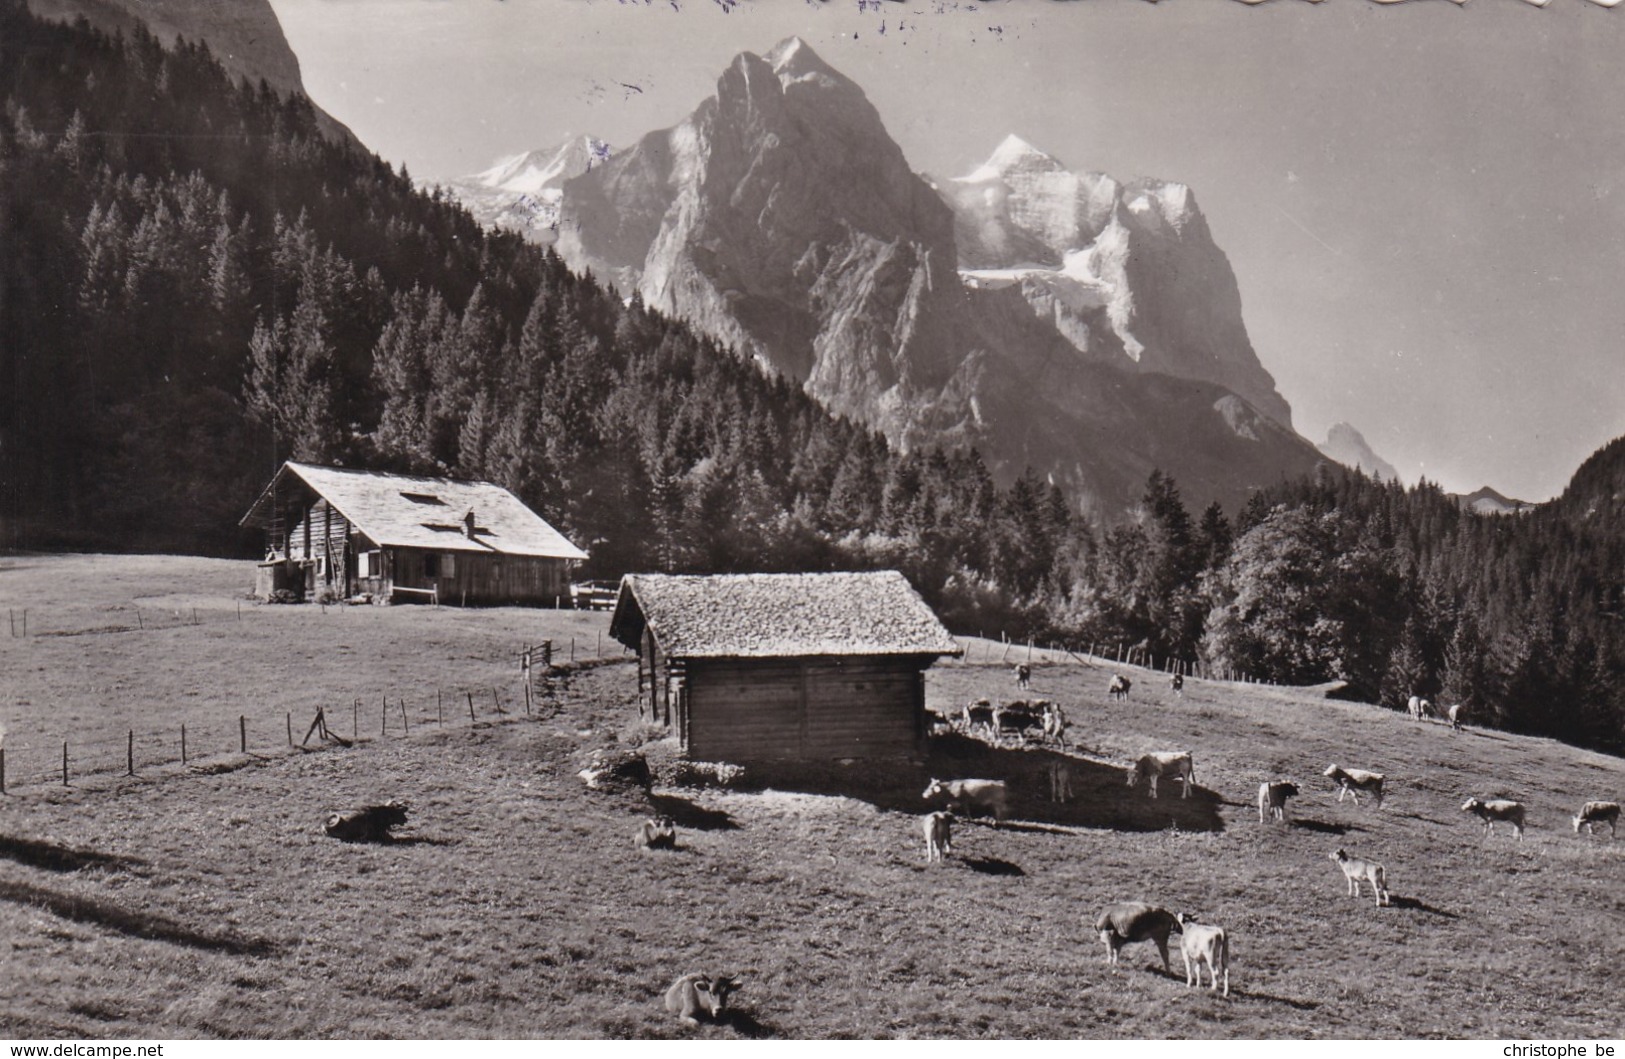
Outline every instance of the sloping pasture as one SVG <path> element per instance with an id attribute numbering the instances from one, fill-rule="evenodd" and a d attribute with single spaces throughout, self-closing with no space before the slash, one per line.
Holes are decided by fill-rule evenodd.
<path id="1" fill-rule="evenodd" d="M 1077 751 L 989 747 L 955 736 L 937 738 L 923 763 L 746 774 L 730 788 L 657 787 L 655 807 L 678 818 L 680 849 L 666 853 L 635 850 L 632 831 L 653 809 L 642 796 L 590 793 L 573 774 L 591 747 L 641 739 L 631 664 L 573 668 L 553 680 L 547 709 L 453 729 L 428 725 L 352 748 L 224 760 L 219 768 L 23 788 L 0 801 L 0 953 L 9 985 L 0 1036 L 789 1036 L 1618 1037 L 1625 1007 L 1614 981 L 1625 950 L 1625 844 L 1573 835 L 1567 818 L 1582 799 L 1625 795 L 1621 761 L 1548 742 L 1413 722 L 1399 714 L 1282 689 L 1189 682 L 1178 700 L 1155 674 L 1140 672 L 1130 701 L 1106 702 L 1107 668 L 1037 666 L 1030 693 L 1067 706 Z M 399 608 L 338 614 L 287 606 L 263 626 L 284 662 L 242 660 L 242 633 L 212 639 L 205 624 L 169 643 L 169 663 L 126 655 L 129 703 L 158 702 L 192 687 L 189 709 L 234 708 L 275 678 L 308 703 L 354 695 L 349 678 L 371 651 L 427 684 L 502 677 L 530 622 L 603 616 Z M 1130 946 L 1115 973 L 1088 927 L 1105 902 L 1149 899 L 1226 926 L 1232 935 L 1231 997 L 1186 989 L 1177 953 L 1168 977 L 1150 946 Z M 918 824 L 928 777 L 1008 776 L 1016 818 L 1004 827 L 962 821 L 946 863 L 926 865 Z M 685 1031 L 659 1008 L 665 985 L 690 969 L 740 973 L 742 1013 L 722 1026 Z M 327 812 L 393 796 L 412 803 L 412 824 L 390 845 L 343 845 L 320 833 Z M 1125 785 L 1122 765 L 1150 749 L 1191 749 L 1199 788 L 1186 803 L 1166 786 L 1156 801 Z M 940 665 L 927 685 L 933 708 L 1017 695 L 1006 667 Z M 1499 830 L 1487 843 L 1458 806 L 1468 794 L 1516 796 L 1530 805 L 1530 833 L 1521 845 Z M 1388 865 L 1392 907 L 1349 897 L 1328 852 L 1340 846 Z M 1387 808 L 1339 803 L 1319 773 L 1332 761 L 1389 775 Z M 57 645 L 4 645 L 6 725 L 53 693 L 41 675 L 13 684 L 11 661 Z M 1253 798 L 1261 780 L 1297 778 L 1294 826 L 1259 825 Z M 1048 799 L 1050 764 L 1070 765 L 1076 799 L 1062 805 Z M 97 668 L 93 646 L 138 633 L 71 637 Z M 225 607 L 206 577 L 187 591 Z M 353 648 L 343 663 L 325 661 L 340 642 Z"/>

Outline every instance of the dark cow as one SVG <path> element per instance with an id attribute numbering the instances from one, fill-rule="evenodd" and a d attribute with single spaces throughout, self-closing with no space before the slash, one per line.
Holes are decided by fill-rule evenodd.
<path id="1" fill-rule="evenodd" d="M 1019 689 L 1027 689 L 1030 685 L 1031 670 L 1029 665 L 1023 664 L 1015 666 L 1015 681 Z"/>
<path id="2" fill-rule="evenodd" d="M 400 800 L 392 800 L 380 805 L 372 805 L 345 812 L 332 813 L 326 820 L 325 831 L 330 836 L 345 842 L 386 842 L 392 839 L 391 830 L 407 823 L 409 806 Z"/>
<path id="3" fill-rule="evenodd" d="M 1166 909 L 1140 902 L 1122 902 L 1108 905 L 1096 919 L 1093 927 L 1107 947 L 1109 964 L 1119 963 L 1119 950 L 1127 944 L 1148 941 L 1154 942 L 1160 954 L 1165 972 L 1170 970 L 1168 943 L 1170 932 L 1184 933 L 1177 917 Z"/>

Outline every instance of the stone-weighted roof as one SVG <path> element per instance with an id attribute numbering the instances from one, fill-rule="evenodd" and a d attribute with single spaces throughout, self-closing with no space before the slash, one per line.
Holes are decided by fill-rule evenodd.
<path id="1" fill-rule="evenodd" d="M 664 654 L 673 658 L 762 658 L 882 655 L 960 655 L 959 646 L 903 575 L 894 571 L 853 573 L 767 574 L 696 576 L 633 574 L 623 577 L 610 634 L 629 646 L 636 646 L 646 625 Z"/>
<path id="2" fill-rule="evenodd" d="M 504 487 L 490 483 L 408 476 L 314 465 L 287 461 L 241 523 L 250 526 L 266 526 L 274 513 L 278 492 L 292 475 L 321 497 L 368 538 L 381 547 L 409 547 L 430 550 L 581 560 L 587 556 Z M 468 513 L 473 512 L 474 534 L 466 532 Z"/>

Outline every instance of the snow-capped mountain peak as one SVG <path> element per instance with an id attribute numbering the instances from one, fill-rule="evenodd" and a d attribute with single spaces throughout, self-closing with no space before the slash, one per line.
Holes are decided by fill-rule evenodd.
<path id="1" fill-rule="evenodd" d="M 555 236 L 563 184 L 607 161 L 611 155 L 609 144 L 589 136 L 575 136 L 552 148 L 527 151 L 498 159 L 489 169 L 451 182 L 448 188 L 481 224 L 517 231 L 536 242 L 551 243 Z"/>

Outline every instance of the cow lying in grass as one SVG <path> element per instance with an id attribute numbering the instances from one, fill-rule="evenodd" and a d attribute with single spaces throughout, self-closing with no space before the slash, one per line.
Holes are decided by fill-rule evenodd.
<path id="1" fill-rule="evenodd" d="M 718 1021 L 725 1011 L 728 997 L 740 989 L 742 984 L 737 976 L 708 976 L 695 973 L 679 977 L 667 990 L 664 997 L 664 1006 L 668 1012 L 678 1015 L 684 1024 L 697 1027 L 702 1016 L 711 1021 Z"/>
<path id="2" fill-rule="evenodd" d="M 409 809 L 406 803 L 398 800 L 392 800 L 381 805 L 372 805 L 345 812 L 332 813 L 326 820 L 325 831 L 330 836 L 345 842 L 387 842 L 392 838 L 391 829 L 406 824 Z"/>

